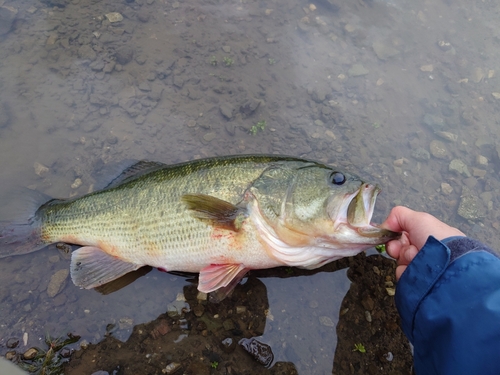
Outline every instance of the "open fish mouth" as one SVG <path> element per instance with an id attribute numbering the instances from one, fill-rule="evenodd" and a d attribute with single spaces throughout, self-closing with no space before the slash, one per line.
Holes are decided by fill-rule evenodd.
<path id="1" fill-rule="evenodd" d="M 378 239 L 380 243 L 386 242 L 400 237 L 401 233 L 381 228 L 371 222 L 374 210 L 376 199 L 381 190 L 376 184 L 363 183 L 358 191 L 346 197 L 344 203 L 342 211 L 338 212 L 337 221 L 344 222 L 350 229 L 355 231 L 360 236 L 367 238 Z"/>

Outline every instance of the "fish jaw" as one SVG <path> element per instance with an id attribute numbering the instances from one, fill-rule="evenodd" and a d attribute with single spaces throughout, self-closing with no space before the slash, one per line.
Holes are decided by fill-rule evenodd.
<path id="1" fill-rule="evenodd" d="M 318 223 L 317 230 L 312 233 L 306 233 L 284 226 L 273 227 L 264 217 L 259 209 L 257 200 L 250 205 L 250 217 L 260 234 L 260 238 L 270 257 L 275 259 L 283 265 L 292 266 L 308 269 L 314 269 L 341 258 L 355 255 L 375 245 L 381 244 L 400 237 L 401 233 L 394 232 L 380 228 L 370 223 L 373 214 L 376 197 L 380 191 L 379 186 L 363 183 L 357 191 L 340 196 L 336 196 L 328 203 L 327 208 L 329 219 Z M 323 231 L 321 235 L 318 230 Z"/>

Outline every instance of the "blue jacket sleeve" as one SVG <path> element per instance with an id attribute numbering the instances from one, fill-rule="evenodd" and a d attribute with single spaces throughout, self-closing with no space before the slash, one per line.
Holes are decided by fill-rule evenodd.
<path id="1" fill-rule="evenodd" d="M 395 301 L 402 320 L 402 329 L 414 347 L 414 367 L 417 375 L 444 374 L 500 374 L 500 259 L 493 250 L 478 241 L 463 237 L 453 237 L 440 241 L 431 236 L 404 272 L 397 286 Z"/>

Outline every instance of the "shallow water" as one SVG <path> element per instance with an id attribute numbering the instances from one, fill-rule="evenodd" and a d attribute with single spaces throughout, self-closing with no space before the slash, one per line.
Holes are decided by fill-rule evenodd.
<path id="1" fill-rule="evenodd" d="M 52 2 L 0 0 L 9 15 L 17 12 L 10 31 L 0 36 L 0 196 L 5 203 L 0 210 L 1 219 L 11 219 L 25 208 L 16 208 L 19 197 L 11 199 L 11 192 L 24 185 L 48 195 L 62 198 L 86 193 L 103 180 L 94 174 L 123 159 L 147 159 L 170 163 L 208 156 L 249 153 L 280 153 L 320 160 L 347 169 L 379 183 L 383 189 L 375 217 L 380 223 L 393 205 L 400 204 L 429 212 L 494 247 L 499 243 L 498 114 L 500 103 L 500 27 L 497 23 L 500 5 L 493 1 L 368 1 L 339 2 L 337 12 L 323 0 L 313 7 L 304 1 L 166 1 L 100 2 L 81 0 Z M 133 325 L 155 319 L 181 293 L 186 280 L 154 270 L 118 292 L 106 296 L 76 288 L 67 279 L 63 290 L 52 299 L 46 292 L 52 274 L 69 266 L 68 258 L 53 246 L 40 252 L 0 261 L 0 343 L 28 332 L 28 347 L 37 345 L 47 331 L 55 335 L 74 331 L 91 343 L 103 338 L 108 323 L 121 325 L 115 336 L 126 340 Z M 344 271 L 286 279 L 265 278 L 270 307 L 264 340 L 273 346 L 277 360 L 294 362 L 300 374 L 331 372 L 336 339 L 335 327 L 322 325 L 319 316 L 338 322 L 339 306 L 350 285 Z M 468 172 L 449 171 L 452 159 L 462 160 Z M 112 11 L 123 14 L 123 21 L 111 24 L 104 15 Z M 265 129 L 252 135 L 249 130 L 260 121 L 266 121 Z"/>

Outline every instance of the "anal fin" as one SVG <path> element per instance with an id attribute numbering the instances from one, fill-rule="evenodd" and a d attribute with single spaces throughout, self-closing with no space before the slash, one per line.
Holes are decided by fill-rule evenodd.
<path id="1" fill-rule="evenodd" d="M 224 264 L 222 265 L 211 265 L 204 268 L 200 271 L 198 290 L 205 293 L 215 292 L 215 301 L 218 302 L 225 298 L 230 293 L 249 270 L 242 264 Z"/>
<path id="2" fill-rule="evenodd" d="M 141 267 L 141 265 L 125 262 L 106 253 L 102 249 L 95 247 L 87 246 L 78 249 L 72 253 L 70 269 L 71 277 L 74 284 L 82 288 L 89 289 L 103 285 Z"/>

